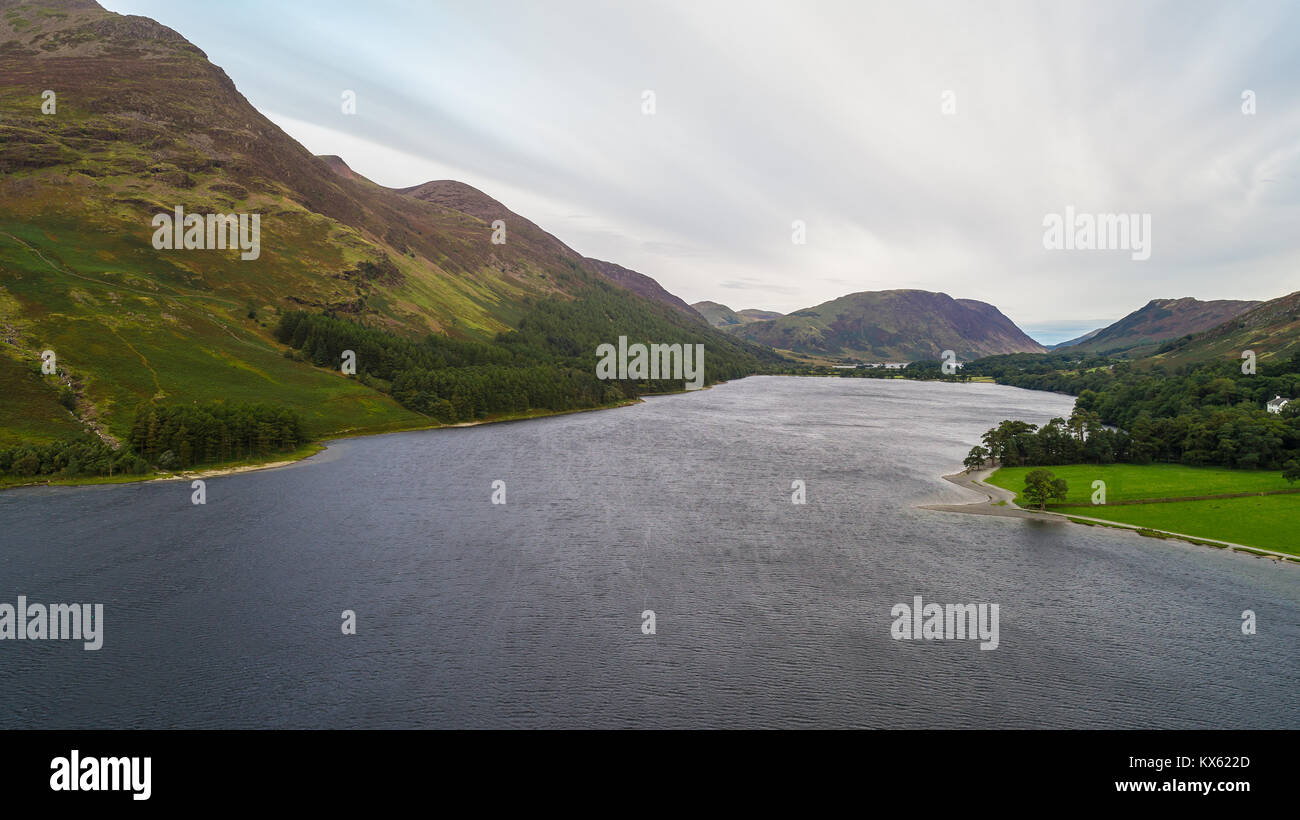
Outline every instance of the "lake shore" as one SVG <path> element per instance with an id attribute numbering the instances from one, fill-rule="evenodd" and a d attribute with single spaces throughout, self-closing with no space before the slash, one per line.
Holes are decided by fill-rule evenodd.
<path id="1" fill-rule="evenodd" d="M 324 436 L 289 454 L 278 454 L 264 461 L 255 461 L 175 472 L 157 472 L 140 475 L 96 476 L 82 476 L 67 478 L 47 478 L 17 483 L 0 483 L 0 492 L 12 489 L 39 487 L 73 487 L 144 482 L 204 479 L 215 477 L 287 467 L 298 463 L 327 449 L 328 443 L 372 436 L 443 429 L 473 427 L 615 409 L 642 403 L 644 397 L 674 395 L 696 391 L 681 390 L 662 393 L 644 394 L 639 398 L 598 407 L 557 411 L 529 412 L 505 415 L 475 421 L 394 427 L 390 429 L 362 430 L 342 430 Z M 710 385 L 700 389 L 709 389 Z"/>
<path id="2" fill-rule="evenodd" d="M 989 468 L 972 473 L 964 472 L 941 476 L 944 479 L 958 486 L 986 495 L 986 500 L 961 504 L 921 505 L 921 509 L 1003 517 L 1026 518 L 1051 521 L 1061 521 L 1066 518 L 1057 514 L 1028 510 L 1014 505 L 1015 494 L 999 487 L 985 483 L 983 480 L 995 472 L 996 468 Z"/>
<path id="3" fill-rule="evenodd" d="M 1102 526 L 1133 531 L 1142 536 L 1176 540 L 1195 545 L 1229 550 L 1292 563 L 1300 563 L 1300 559 L 1289 553 L 1258 547 L 1151 528 L 1104 519 L 1046 511 L 1027 510 L 1014 504 L 1015 493 L 984 482 L 998 468 L 988 468 L 973 473 L 961 472 L 941 477 L 955 485 L 986 495 L 986 500 L 960 504 L 918 505 L 918 509 L 1065 523 L 1074 523 L 1087 526 Z"/>

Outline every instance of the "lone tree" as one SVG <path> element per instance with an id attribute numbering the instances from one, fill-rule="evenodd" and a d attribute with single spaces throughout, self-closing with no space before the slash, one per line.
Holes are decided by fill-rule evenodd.
<path id="1" fill-rule="evenodd" d="M 1050 500 L 1066 501 L 1068 496 L 1068 486 L 1066 481 L 1055 477 L 1051 471 L 1042 468 L 1030 471 L 1025 478 L 1025 486 L 1021 496 L 1032 504 L 1037 504 L 1040 511 L 1045 509 L 1045 504 Z"/>
<path id="2" fill-rule="evenodd" d="M 1300 479 L 1300 463 L 1293 459 L 1287 461 L 1284 465 L 1284 470 L 1282 475 L 1290 484 Z"/>
<path id="3" fill-rule="evenodd" d="M 990 457 L 990 453 L 988 449 L 982 446 L 977 445 L 971 449 L 963 464 L 968 472 L 982 468 Z"/>

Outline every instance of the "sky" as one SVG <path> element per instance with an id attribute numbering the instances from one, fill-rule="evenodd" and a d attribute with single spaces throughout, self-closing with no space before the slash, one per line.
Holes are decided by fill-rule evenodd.
<path id="1" fill-rule="evenodd" d="M 789 312 L 857 291 L 915 287 L 990 302 L 1042 343 L 1056 343 L 1114 321 L 1155 298 L 1270 299 L 1300 289 L 1300 4 L 1235 2 L 779 2 L 714 0 L 477 2 L 190 2 L 186 0 L 102 0 L 112 12 L 147 15 L 177 30 L 222 67 L 252 104 L 315 154 L 338 154 L 357 172 L 392 188 L 452 178 L 481 189 L 583 253 L 646 273 L 683 299 Z M 1065 216 L 1137 215 L 1151 221 L 1145 260 L 1133 239 L 1120 249 L 1045 247 L 1051 215 Z M 343 91 L 355 92 L 355 114 L 342 112 Z"/>

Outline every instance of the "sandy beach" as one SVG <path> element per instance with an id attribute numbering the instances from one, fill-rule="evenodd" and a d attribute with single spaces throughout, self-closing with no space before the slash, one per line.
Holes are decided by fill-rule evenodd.
<path id="1" fill-rule="evenodd" d="M 985 495 L 985 500 L 964 504 L 942 505 L 921 505 L 920 509 L 925 509 L 961 513 L 1065 522 L 1068 518 L 1056 513 L 1040 512 L 1024 509 L 1014 505 L 1015 493 L 986 483 L 982 480 L 994 473 L 997 468 L 990 468 L 971 473 L 963 472 L 942 476 L 945 480 L 964 488 Z"/>

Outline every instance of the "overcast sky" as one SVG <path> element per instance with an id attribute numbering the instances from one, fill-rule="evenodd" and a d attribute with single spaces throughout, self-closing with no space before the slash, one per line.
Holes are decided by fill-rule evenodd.
<path id="1" fill-rule="evenodd" d="M 226 71 L 251 103 L 315 153 L 335 153 L 373 181 L 398 188 L 445 177 L 470 183 L 534 221 L 580 252 L 640 270 L 683 298 L 788 312 L 862 289 L 919 288 L 991 302 L 1042 342 L 1063 341 L 1162 297 L 1267 299 L 1300 289 L 1300 3 L 904 2 L 539 1 L 529 2 L 188 2 L 184 0 L 105 0 L 109 10 L 150 16 L 179 31 Z M 1135 262 L 1130 251 L 1044 249 L 1044 217 L 1069 207 L 1082 214 L 1150 214 L 1151 258 Z M 343 90 L 356 92 L 356 115 L 341 112 Z M 792 242 L 794 220 L 806 223 L 806 244 Z M 654 91 L 654 114 L 643 113 L 644 91 Z M 1253 92 L 1255 114 L 1243 113 L 1245 91 Z"/>

